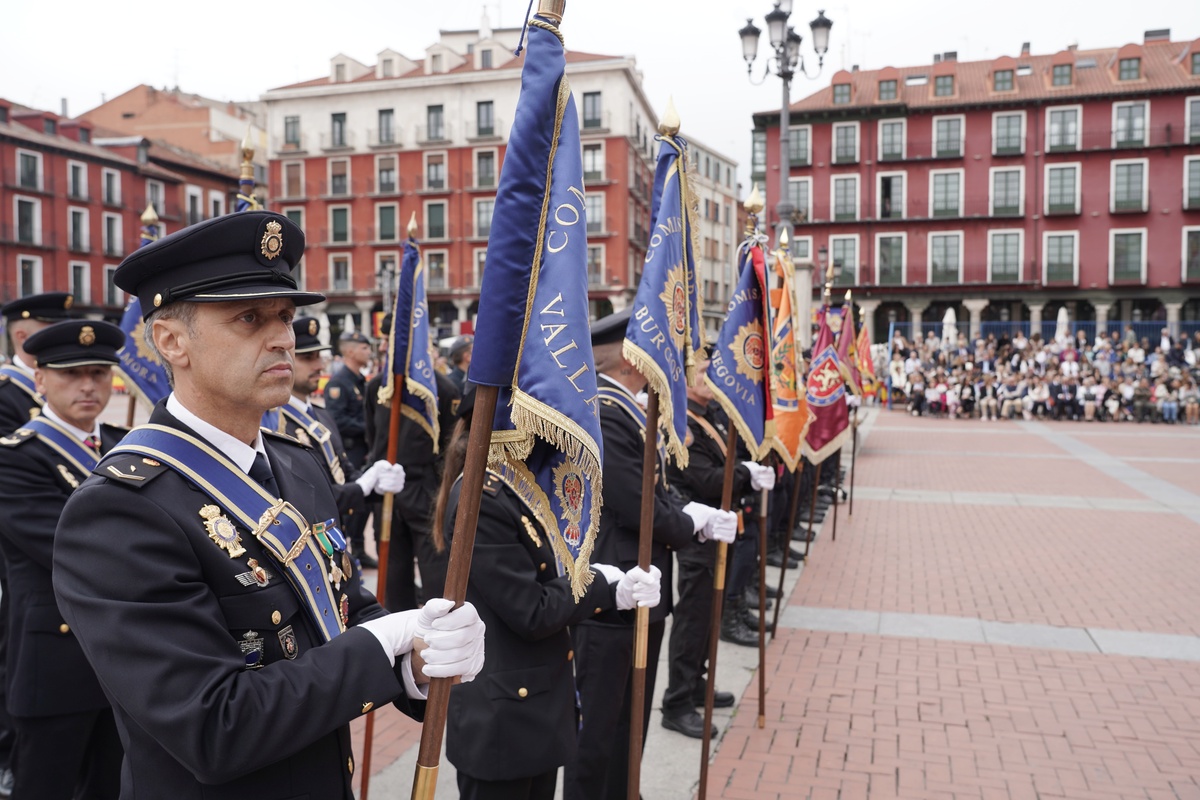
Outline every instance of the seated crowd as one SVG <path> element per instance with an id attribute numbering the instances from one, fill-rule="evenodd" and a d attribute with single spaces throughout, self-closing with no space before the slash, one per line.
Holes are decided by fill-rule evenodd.
<path id="1" fill-rule="evenodd" d="M 1138 339 L 1130 326 L 1124 334 L 1099 335 L 1090 343 L 1084 330 L 1046 343 L 1038 332 L 1029 337 L 988 334 L 970 346 L 965 334 L 959 334 L 955 343 L 942 342 L 932 331 L 924 342 L 910 343 L 897 331 L 886 377 L 892 392 L 892 408 L 902 407 L 915 416 L 926 415 L 985 419 L 1063 419 L 1093 421 L 1130 421 L 1172 424 L 1200 424 L 1200 332 L 1172 339 L 1165 328 L 1160 341 L 1152 345 L 1147 338 Z"/>

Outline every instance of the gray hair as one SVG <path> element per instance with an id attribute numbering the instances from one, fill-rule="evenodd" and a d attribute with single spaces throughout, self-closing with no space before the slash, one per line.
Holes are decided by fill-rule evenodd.
<path id="1" fill-rule="evenodd" d="M 173 389 L 175 385 L 172 367 L 162 356 L 157 347 L 153 337 L 153 327 L 155 322 L 161 320 L 178 320 L 184 323 L 189 335 L 195 335 L 195 329 L 194 325 L 197 314 L 196 304 L 191 302 L 177 301 L 156 309 L 146 318 L 142 337 L 146 347 L 163 368 L 167 376 L 170 387 Z"/>

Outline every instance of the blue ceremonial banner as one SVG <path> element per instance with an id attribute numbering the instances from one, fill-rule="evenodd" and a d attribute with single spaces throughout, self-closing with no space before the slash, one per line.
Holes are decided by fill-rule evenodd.
<path id="1" fill-rule="evenodd" d="M 439 439 L 438 398 L 430 346 L 431 342 L 425 271 L 417 241 L 410 236 L 404 243 L 404 250 L 385 362 L 382 371 L 384 379 L 379 391 L 379 403 L 390 404 L 398 380 L 402 382 L 401 414 L 417 423 L 432 439 L 436 453 Z"/>
<path id="2" fill-rule="evenodd" d="M 769 362 L 771 329 L 763 249 L 755 239 L 750 239 L 739 248 L 740 274 L 735 291 L 730 301 L 705 380 L 747 446 L 752 458 L 757 459 L 765 455 L 774 436 L 774 410 L 771 396 Z"/>
<path id="3" fill-rule="evenodd" d="M 145 342 L 145 325 L 139 299 L 134 295 L 125 309 L 120 325 L 126 336 L 126 343 L 117 353 L 120 360 L 119 369 L 125 378 L 128 390 L 137 392 L 152 407 L 168 395 L 171 391 L 165 370 Z M 145 246 L 158 239 L 157 216 L 149 205 L 143 216 L 143 224 L 139 246 Z"/>
<path id="4" fill-rule="evenodd" d="M 701 348 L 700 311 L 692 248 L 691 194 L 686 171 L 686 143 L 682 138 L 663 136 L 655 174 L 653 224 L 641 281 L 635 300 L 623 347 L 623 354 L 646 378 L 651 389 L 659 394 L 659 423 L 666 436 L 666 450 L 681 468 L 687 466 L 687 387 L 695 381 L 695 352 Z"/>
<path id="5" fill-rule="evenodd" d="M 488 465 L 512 488 L 547 531 L 562 571 L 569 576 L 577 600 L 593 578 L 588 563 L 595 541 L 601 501 L 601 445 L 596 378 L 589 331 L 586 218 L 578 115 L 566 75 L 562 36 L 549 20 L 539 15 L 531 19 L 520 93 L 498 187 L 484 274 L 469 381 L 500 388 Z"/>

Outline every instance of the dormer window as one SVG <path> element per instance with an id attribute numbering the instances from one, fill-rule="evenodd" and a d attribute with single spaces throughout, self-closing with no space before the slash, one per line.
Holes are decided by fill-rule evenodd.
<path id="1" fill-rule="evenodd" d="M 838 84 L 833 86 L 833 103 L 838 105 L 845 104 L 849 104 L 851 99 L 851 86 L 848 84 Z"/>
<path id="2" fill-rule="evenodd" d="M 387 78 L 394 77 L 394 60 L 390 58 L 382 60 L 382 77 Z"/>
<path id="3" fill-rule="evenodd" d="M 341 83 L 346 81 L 346 69 L 344 64 L 337 64 L 334 68 L 334 83 Z"/>
<path id="4" fill-rule="evenodd" d="M 493 50 L 489 48 L 481 51 L 480 56 L 481 69 L 491 69 L 493 66 Z"/>
<path id="5" fill-rule="evenodd" d="M 1118 79 L 1122 81 L 1138 80 L 1140 77 L 1140 58 L 1124 58 L 1119 61 Z"/>
<path id="6" fill-rule="evenodd" d="M 1073 77 L 1073 67 L 1069 64 L 1060 64 L 1054 66 L 1052 70 L 1052 86 L 1071 86 Z"/>
<path id="7" fill-rule="evenodd" d="M 46 118 L 45 117 L 43 126 L 45 135 L 57 135 L 57 124 L 54 119 Z"/>
<path id="8" fill-rule="evenodd" d="M 1014 72 L 1011 70 L 996 70 L 993 75 L 994 91 L 1001 92 L 1012 91 L 1014 87 Z"/>
<path id="9" fill-rule="evenodd" d="M 935 76 L 935 96 L 942 97 L 952 96 L 954 93 L 954 75 Z"/>
<path id="10" fill-rule="evenodd" d="M 1191 74 L 1194 76 L 1200 76 L 1200 52 L 1191 53 Z"/>
<path id="11" fill-rule="evenodd" d="M 443 72 L 443 56 L 440 54 L 435 54 L 431 56 L 431 71 L 434 73 L 439 73 Z"/>
<path id="12" fill-rule="evenodd" d="M 895 100 L 897 96 L 897 80 L 884 80 L 879 82 L 879 100 Z"/>

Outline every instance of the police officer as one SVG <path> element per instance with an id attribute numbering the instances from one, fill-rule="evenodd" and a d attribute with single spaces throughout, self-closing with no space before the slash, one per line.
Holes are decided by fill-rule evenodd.
<path id="1" fill-rule="evenodd" d="M 328 410 L 311 402 L 311 395 L 317 391 L 324 364 L 322 353 L 330 349 L 318 339 L 319 323 L 315 318 L 297 317 L 292 324 L 295 337 L 295 370 L 291 398 L 278 411 L 278 430 L 311 446 L 317 451 L 329 472 L 345 533 L 350 541 L 362 541 L 368 512 L 367 498 L 374 492 L 399 492 L 406 482 L 404 468 L 378 460 L 365 471 L 350 462 L 336 422 Z"/>
<path id="2" fill-rule="evenodd" d="M 574 653 L 567 627 L 596 614 L 656 605 L 659 599 L 659 578 L 634 567 L 628 574 L 614 566 L 593 563 L 594 578 L 578 602 L 572 596 L 571 579 L 557 571 L 551 540 L 539 518 L 496 473 L 488 472 L 483 488 L 467 595 L 487 625 L 487 660 L 478 680 L 451 692 L 446 734 L 447 758 L 456 768 L 461 800 L 550 800 L 554 797 L 558 768 L 575 755 L 578 724 L 573 676 Z M 434 521 L 448 543 L 452 541 L 474 391 L 469 389 L 459 413 L 464 417 L 447 452 L 447 466 Z"/>
<path id="3" fill-rule="evenodd" d="M 576 757 L 566 766 L 563 795 L 568 800 L 591 798 L 622 798 L 626 797 L 630 721 L 632 713 L 641 713 L 647 722 L 654 686 L 654 669 L 646 672 L 645 709 L 631 709 L 631 677 L 634 643 L 631 617 L 612 612 L 596 614 L 572 628 L 583 720 Z M 594 322 L 591 336 L 600 393 L 599 413 L 603 440 L 603 503 L 594 560 L 626 571 L 637 565 L 641 506 L 644 412 L 639 424 L 636 394 L 646 386 L 646 380 L 621 353 L 630 314 L 628 309 Z M 698 526 L 669 493 L 662 479 L 656 482 L 652 559 L 665 587 L 672 586 L 672 550 L 692 541 Z M 649 615 L 647 664 L 657 664 L 667 615 L 671 612 L 670 589 Z"/>
<path id="4" fill-rule="evenodd" d="M 5 513 L 0 520 L 0 541 L 8 566 L 11 619 L 7 692 L 17 734 L 14 769 L 16 796 L 52 800 L 70 800 L 77 796 L 115 800 L 119 794 L 122 751 L 111 708 L 74 635 L 56 607 L 50 574 L 57 522 L 69 495 L 86 479 L 101 455 L 116 445 L 126 430 L 96 423 L 112 392 L 112 366 L 125 339 L 122 329 L 102 321 L 78 320 L 53 324 L 26 339 L 24 353 L 36 359 L 35 386 L 46 402 L 40 415 L 0 441 L 0 492 L 5 498 Z"/>
<path id="5" fill-rule="evenodd" d="M 146 339 L 166 369 L 174 391 L 154 409 L 149 424 L 132 430 L 69 498 L 55 537 L 54 586 L 59 607 L 106 689 L 126 751 L 121 784 L 124 798 L 336 798 L 351 800 L 354 765 L 348 722 L 389 701 L 419 719 L 427 677 L 473 677 L 481 666 L 483 626 L 472 606 L 436 599 L 421 610 L 389 615 L 379 607 L 354 574 L 336 526 L 337 505 L 324 467 L 313 450 L 283 435 L 259 432 L 263 412 L 286 403 L 293 383 L 293 307 L 322 299 L 298 289 L 292 271 L 303 254 L 303 232 L 286 217 L 270 212 L 245 212 L 201 222 L 140 249 L 125 259 L 113 278 L 119 287 L 138 296 L 146 315 Z"/>
<path id="6" fill-rule="evenodd" d="M 454 427 L 455 413 L 461 395 L 457 386 L 448 377 L 434 371 L 438 391 L 439 445 L 436 452 L 432 438 L 425 430 L 410 421 L 402 420 L 396 454 L 397 464 L 404 469 L 405 481 L 394 502 L 385 601 L 386 607 L 393 611 L 416 608 L 419 602 L 413 567 L 414 556 L 420 572 L 422 596 L 426 598 L 443 594 L 449 554 L 437 550 L 432 539 L 431 522 L 435 498 L 442 475 L 442 456 Z M 380 404 L 377 399 L 383 376 L 379 374 L 366 383 L 368 462 L 386 461 L 389 445 L 390 404 Z M 392 324 L 392 314 L 387 314 L 381 322 L 381 332 L 385 337 L 380 349 L 385 351 Z M 377 537 L 381 526 L 382 504 L 377 500 L 374 504 Z"/>
<path id="7" fill-rule="evenodd" d="M 467 372 L 470 365 L 473 349 L 473 337 L 469 335 L 462 335 L 451 344 L 448 355 L 451 366 L 449 376 L 461 392 L 465 391 Z"/>
<path id="8" fill-rule="evenodd" d="M 357 331 L 349 330 L 339 336 L 338 346 L 344 365 L 333 373 L 326 385 L 325 392 L 325 406 L 337 425 L 350 463 L 356 472 L 364 468 L 366 456 L 364 396 L 367 382 L 362 372 L 369 366 L 371 355 L 371 344 L 368 338 Z M 376 560 L 365 552 L 363 534 L 360 530 L 352 534 L 351 542 L 352 548 L 364 567 L 371 568 L 378 566 Z"/>

